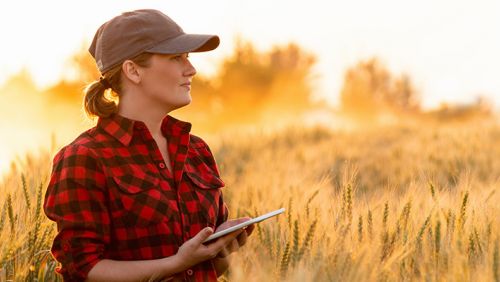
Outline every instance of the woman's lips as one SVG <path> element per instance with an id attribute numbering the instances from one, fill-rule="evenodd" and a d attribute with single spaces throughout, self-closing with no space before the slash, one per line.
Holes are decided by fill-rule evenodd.
<path id="1" fill-rule="evenodd" d="M 187 88 L 189 91 L 191 88 L 191 83 L 189 82 L 187 83 L 181 84 L 181 86 Z"/>

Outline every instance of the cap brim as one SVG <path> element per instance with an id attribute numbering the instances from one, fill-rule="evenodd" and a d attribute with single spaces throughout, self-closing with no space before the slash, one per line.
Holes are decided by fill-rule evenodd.
<path id="1" fill-rule="evenodd" d="M 217 48 L 220 42 L 219 36 L 213 35 L 190 34 L 184 34 L 164 41 L 146 50 L 147 52 L 165 54 L 174 54 L 194 52 L 203 52 L 213 50 Z"/>

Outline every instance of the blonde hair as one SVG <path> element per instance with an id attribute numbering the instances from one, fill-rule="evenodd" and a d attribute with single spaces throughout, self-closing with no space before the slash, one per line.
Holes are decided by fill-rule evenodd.
<path id="1" fill-rule="evenodd" d="M 122 64 L 119 64 L 102 75 L 101 79 L 91 83 L 85 88 L 84 107 L 86 114 L 90 117 L 108 117 L 118 111 L 118 103 L 112 97 L 119 98 L 122 90 L 121 79 L 121 72 Z M 142 67 L 148 67 L 150 64 L 150 59 L 153 54 L 151 53 L 143 53 L 131 59 L 134 63 Z M 109 93 L 111 98 L 105 94 Z"/>

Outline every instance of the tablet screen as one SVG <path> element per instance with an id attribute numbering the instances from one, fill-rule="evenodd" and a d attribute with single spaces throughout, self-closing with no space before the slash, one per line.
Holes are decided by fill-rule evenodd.
<path id="1" fill-rule="evenodd" d="M 209 236 L 203 243 L 207 242 L 228 234 L 242 228 L 244 228 L 252 224 L 257 223 L 282 213 L 285 211 L 285 208 L 281 208 L 281 209 L 273 211 L 263 215 L 251 219 L 247 221 L 228 228 L 215 233 Z"/>

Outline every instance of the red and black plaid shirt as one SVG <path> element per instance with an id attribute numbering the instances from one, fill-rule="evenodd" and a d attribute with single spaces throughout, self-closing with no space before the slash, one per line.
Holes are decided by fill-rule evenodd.
<path id="1" fill-rule="evenodd" d="M 151 134 L 143 122 L 130 120 L 118 115 L 99 119 L 97 126 L 85 132 L 55 155 L 52 174 L 45 198 L 44 209 L 47 216 L 58 224 L 58 233 L 53 242 L 52 253 L 61 264 L 59 271 L 67 281 L 83 281 L 92 267 L 101 259 L 126 260 L 140 260 L 157 259 L 174 255 L 182 244 L 208 225 L 215 228 L 228 219 L 228 212 L 222 198 L 221 188 L 224 184 L 220 177 L 214 158 L 207 144 L 200 138 L 190 134 L 191 125 L 168 116 L 162 121 L 161 131 L 168 141 L 168 147 L 173 173 L 169 171 Z M 199 281 L 212 281 L 217 279 L 212 261 L 206 261 L 178 274 L 178 278 Z"/>

